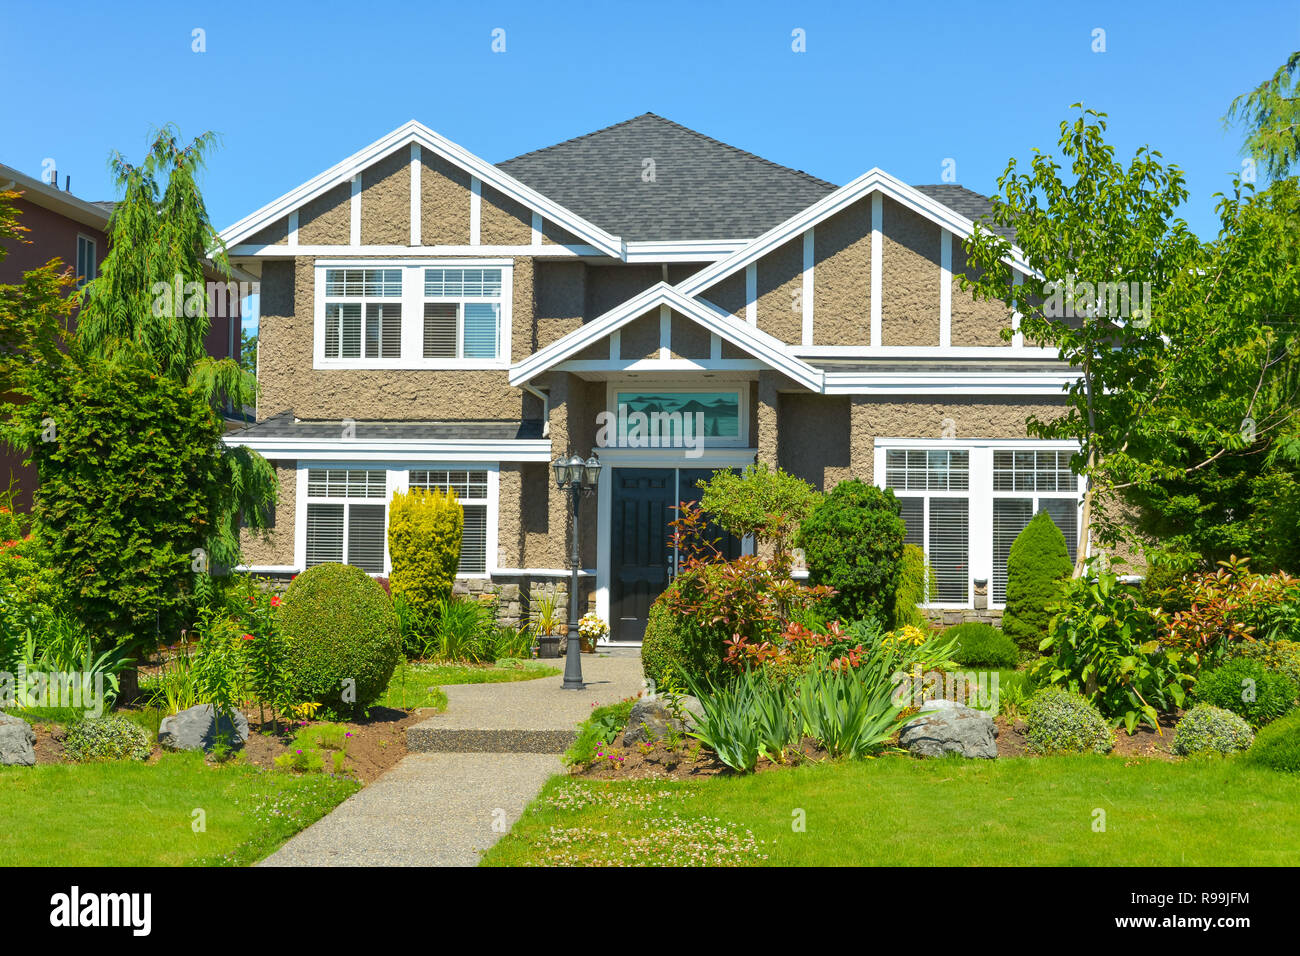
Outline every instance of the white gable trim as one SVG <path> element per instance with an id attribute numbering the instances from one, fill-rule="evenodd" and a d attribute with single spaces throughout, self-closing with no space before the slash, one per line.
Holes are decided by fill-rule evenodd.
<path id="1" fill-rule="evenodd" d="M 878 168 L 874 168 L 755 239 L 745 247 L 678 283 L 676 289 L 684 295 L 696 296 L 737 271 L 758 260 L 868 195 L 879 194 L 886 196 L 962 238 L 967 238 L 974 233 L 974 222 Z M 1033 274 L 1019 249 L 1013 245 L 1007 261 L 1018 270 Z M 876 220 L 877 199 L 873 195 L 873 254 L 877 251 L 875 237 L 879 227 Z M 873 255 L 873 277 L 876 259 Z"/>
<path id="2" fill-rule="evenodd" d="M 823 387 L 823 373 L 787 352 L 783 343 L 758 329 L 753 328 L 715 306 L 683 295 L 675 288 L 663 281 L 566 335 L 513 366 L 508 380 L 513 387 L 522 384 L 615 332 L 637 318 L 659 308 L 674 310 L 695 321 L 712 333 L 751 354 L 768 366 L 778 371 L 812 391 L 821 392 Z"/>
<path id="3" fill-rule="evenodd" d="M 223 230 L 220 235 L 226 246 L 234 246 L 302 205 L 347 181 L 375 162 L 404 146 L 415 144 L 463 169 L 475 178 L 536 212 L 592 246 L 601 254 L 623 259 L 626 253 L 624 242 L 532 189 L 508 174 L 416 121 L 412 120 L 305 183 Z"/>

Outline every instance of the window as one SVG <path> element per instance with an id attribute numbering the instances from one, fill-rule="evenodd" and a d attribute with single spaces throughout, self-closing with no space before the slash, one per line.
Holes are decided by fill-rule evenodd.
<path id="1" fill-rule="evenodd" d="M 970 588 L 969 555 L 969 452 L 964 450 L 887 449 L 885 465 L 886 487 L 892 489 L 900 501 L 900 512 L 906 528 L 905 542 L 921 546 L 935 575 L 938 589 L 932 600 L 938 603 L 964 603 L 969 600 Z"/>
<path id="2" fill-rule="evenodd" d="M 617 424 L 616 438 L 619 447 L 681 447 L 688 442 L 695 443 L 701 437 L 711 445 L 734 445 L 742 442 L 742 395 L 738 390 L 713 392 L 668 390 L 649 392 L 617 392 L 612 396 Z"/>
<path id="3" fill-rule="evenodd" d="M 464 523 L 458 572 L 462 574 L 479 574 L 487 571 L 487 519 L 488 471 L 435 469 L 431 470 L 411 470 L 409 487 L 454 492 L 464 511 Z"/>
<path id="4" fill-rule="evenodd" d="M 81 288 L 87 282 L 95 278 L 97 274 L 96 255 L 96 244 L 94 240 L 81 235 L 77 236 L 76 260 L 77 287 Z"/>
<path id="5" fill-rule="evenodd" d="M 400 359 L 401 355 L 401 321 L 402 269 L 363 269 L 339 268 L 325 270 L 325 341 L 324 354 L 326 358 Z"/>
<path id="6" fill-rule="evenodd" d="M 1037 512 L 1046 511 L 1060 529 L 1065 539 L 1068 552 L 1073 560 L 1078 544 L 1078 478 L 1069 468 L 1071 452 L 1063 450 L 993 450 L 993 551 L 992 602 L 1003 605 L 1006 599 L 1007 563 L 1012 543 Z M 1030 492 L 1020 496 L 1015 492 Z"/>
<path id="7" fill-rule="evenodd" d="M 331 562 L 352 564 L 371 574 L 382 574 L 385 569 L 387 471 L 372 469 L 313 469 L 308 469 L 306 517 L 306 567 Z"/>
<path id="8" fill-rule="evenodd" d="M 503 292 L 502 270 L 498 268 L 425 268 L 424 273 L 423 358 L 464 359 L 497 359 L 499 352 L 500 324 Z"/>

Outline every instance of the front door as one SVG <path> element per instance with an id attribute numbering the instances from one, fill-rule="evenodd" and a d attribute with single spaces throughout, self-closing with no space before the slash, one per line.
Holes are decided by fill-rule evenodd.
<path id="1" fill-rule="evenodd" d="M 680 500 L 697 501 L 700 493 L 694 484 L 701 478 L 707 479 L 713 472 L 709 469 L 615 468 L 612 473 L 610 608 L 612 641 L 642 641 L 651 604 L 667 586 L 674 572 L 676 560 L 669 523 L 677 518 L 677 506 Z M 737 539 L 711 528 L 710 537 L 722 538 L 720 547 L 729 558 L 740 555 L 741 545 Z"/>

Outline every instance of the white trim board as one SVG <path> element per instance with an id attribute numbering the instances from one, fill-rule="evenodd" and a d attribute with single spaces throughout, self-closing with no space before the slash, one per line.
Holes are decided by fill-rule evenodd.
<path id="1" fill-rule="evenodd" d="M 249 237 L 304 204 L 334 188 L 391 153 L 414 143 L 456 166 L 510 198 L 533 210 L 571 234 L 591 244 L 601 254 L 622 259 L 627 255 L 623 241 L 534 190 L 498 168 L 415 120 L 411 120 L 304 183 L 222 230 L 219 236 L 227 247 L 237 246 Z"/>

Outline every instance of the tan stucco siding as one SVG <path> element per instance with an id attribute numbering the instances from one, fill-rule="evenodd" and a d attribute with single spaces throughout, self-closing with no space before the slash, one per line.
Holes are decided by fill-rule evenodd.
<path id="1" fill-rule="evenodd" d="M 520 330 L 529 336 L 531 350 L 536 351 L 549 345 L 564 335 L 579 328 L 584 322 L 586 267 L 582 262 L 549 262 L 542 260 L 534 262 L 536 297 L 536 321 L 531 330 Z M 608 344 L 604 356 L 608 357 Z"/>
<path id="2" fill-rule="evenodd" d="M 884 345 L 919 346 L 939 346 L 941 268 L 940 261 L 940 227 L 888 198 L 884 198 L 882 220 L 882 341 Z"/>
<path id="3" fill-rule="evenodd" d="M 724 338 L 721 343 L 721 350 L 720 357 L 725 360 L 751 360 L 755 357 L 750 353 L 736 346 Z"/>
<path id="4" fill-rule="evenodd" d="M 296 460 L 275 460 L 273 464 L 278 485 L 278 496 L 274 511 L 272 526 L 263 533 L 255 533 L 245 528 L 239 533 L 244 565 L 266 567 L 293 566 L 295 561 L 296 479 Z"/>
<path id="5" fill-rule="evenodd" d="M 299 242 L 303 245 L 348 245 L 351 240 L 351 183 L 345 182 L 308 202 L 299 210 Z"/>
<path id="6" fill-rule="evenodd" d="M 542 245 L 586 245 L 587 243 L 548 220 L 543 219 L 542 228 Z M 530 214 L 530 231 L 531 229 L 531 212 Z"/>
<path id="7" fill-rule="evenodd" d="M 517 420 L 521 413 L 520 391 L 509 386 L 507 370 L 403 370 L 313 369 L 313 259 L 300 257 L 292 262 L 269 262 L 264 265 L 262 284 L 262 321 L 259 342 L 259 374 L 262 391 L 259 408 L 264 417 L 292 407 L 299 418 L 310 420 Z M 527 259 L 516 262 L 515 319 L 526 327 L 531 320 L 531 265 Z"/>
<path id="8" fill-rule="evenodd" d="M 584 382 L 573 374 L 555 372 L 546 376 L 551 400 L 550 438 L 556 453 L 569 452 L 587 456 L 592 452 L 596 434 L 595 416 L 604 408 L 605 384 L 601 382 Z M 531 499 L 524 509 L 536 529 L 526 534 L 525 558 L 528 567 L 551 568 L 567 568 L 571 536 L 571 521 L 568 510 L 568 495 L 559 491 L 545 474 L 545 464 L 537 468 L 537 477 L 531 481 L 525 471 L 525 497 Z M 581 559 L 585 568 L 594 566 L 596 548 L 595 507 L 583 507 L 581 514 Z M 540 507 L 543 487 L 545 491 L 545 530 L 541 530 L 542 517 L 536 509 Z"/>
<path id="9" fill-rule="evenodd" d="M 633 360 L 647 358 L 658 358 L 660 346 L 660 319 L 658 309 L 637 318 L 622 327 L 621 332 L 621 348 L 620 357 L 624 360 Z"/>
<path id="10" fill-rule="evenodd" d="M 714 304 L 743 321 L 746 317 L 746 283 L 745 270 L 742 269 L 705 290 L 700 297 Z"/>
<path id="11" fill-rule="evenodd" d="M 971 399 L 960 402 L 935 402 L 926 397 L 919 397 L 914 402 L 854 395 L 852 410 L 852 438 L 851 473 L 866 480 L 872 479 L 874 438 L 903 438 L 1014 439 L 1027 437 L 1025 422 L 1031 413 L 1045 420 L 1059 416 L 1066 409 L 1062 400 L 1051 400 L 1029 403 L 1013 399 Z"/>
<path id="12" fill-rule="evenodd" d="M 784 393 L 780 395 L 778 449 L 781 468 L 809 482 L 819 490 L 828 490 L 840 481 L 851 476 L 851 398 L 847 396 L 825 396 L 795 393 Z"/>
<path id="13" fill-rule="evenodd" d="M 441 158 L 425 152 L 421 160 L 421 241 L 423 245 L 468 245 L 470 240 L 470 176 L 465 171 Z"/>
<path id="14" fill-rule="evenodd" d="M 814 286 L 813 345 L 865 346 L 870 344 L 871 202 L 869 198 L 859 201 L 816 226 L 814 232 Z"/>
<path id="15" fill-rule="evenodd" d="M 404 148 L 392 153 L 368 167 L 362 173 L 361 202 L 361 241 L 363 245 L 408 245 L 410 240 L 410 149 Z"/>
<path id="16" fill-rule="evenodd" d="M 480 245 L 530 245 L 532 236 L 532 215 L 531 210 L 484 183 L 481 190 L 480 221 Z"/>
<path id="17" fill-rule="evenodd" d="M 694 321 L 673 311 L 671 318 L 671 347 L 672 357 L 686 359 L 709 359 L 711 352 L 711 336 L 709 331 Z"/>
<path id="18" fill-rule="evenodd" d="M 661 280 L 662 272 L 659 266 L 592 266 L 587 269 L 586 314 L 588 320 L 595 319 L 629 299 L 651 287 Z"/>
<path id="19" fill-rule="evenodd" d="M 988 301 L 977 301 L 970 290 L 962 291 L 959 276 L 966 273 L 972 280 L 979 275 L 979 270 L 969 263 L 965 250 L 959 238 L 954 236 L 952 243 L 951 344 L 956 347 L 991 346 L 1011 345 L 1001 339 L 1000 330 L 1011 326 L 1011 315 L 1000 302 Z"/>
<path id="20" fill-rule="evenodd" d="M 536 312 L 536 294 L 534 268 L 534 262 L 531 258 L 518 257 L 513 260 L 511 333 L 511 361 L 516 362 L 521 361 L 534 351 L 532 346 L 533 330 Z"/>
<path id="21" fill-rule="evenodd" d="M 799 344 L 802 339 L 802 303 L 803 239 L 800 235 L 759 260 L 757 264 L 757 325 L 759 329 L 789 344 Z"/>
<path id="22" fill-rule="evenodd" d="M 288 240 L 288 220 L 287 216 L 274 222 L 247 239 L 241 244 L 258 245 L 286 245 Z"/>

